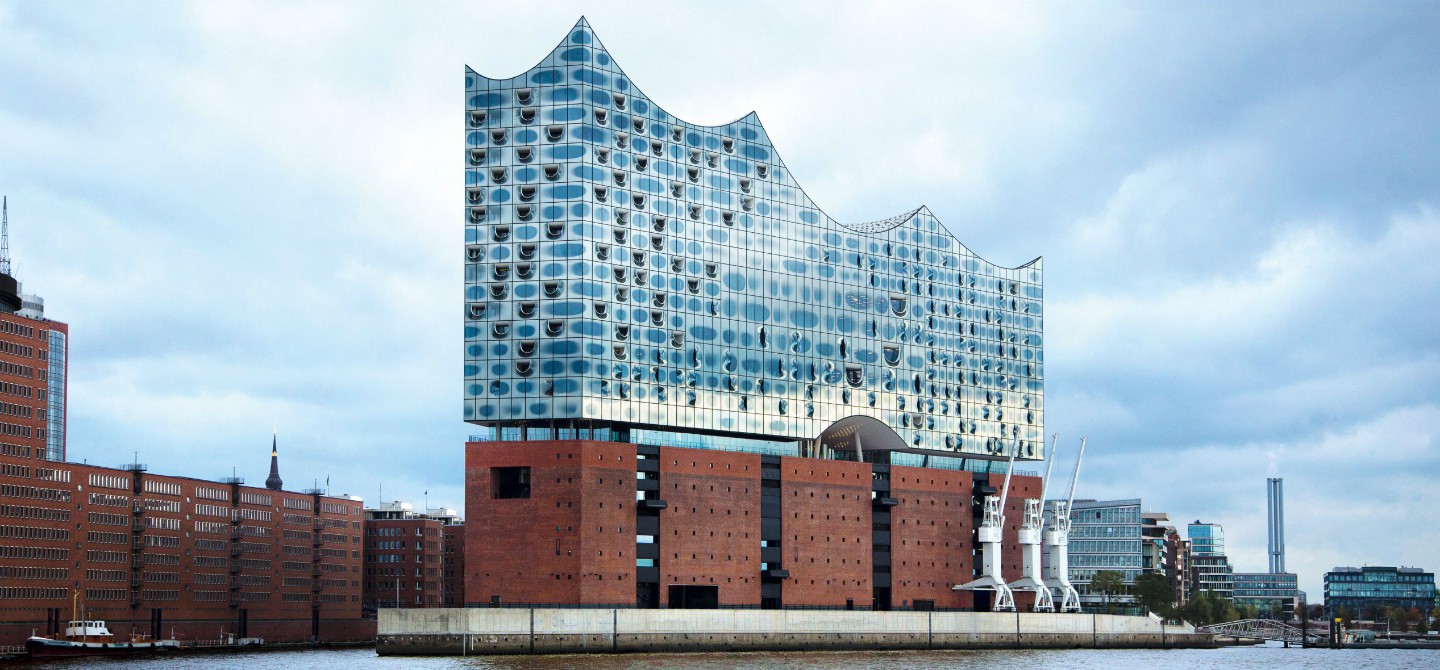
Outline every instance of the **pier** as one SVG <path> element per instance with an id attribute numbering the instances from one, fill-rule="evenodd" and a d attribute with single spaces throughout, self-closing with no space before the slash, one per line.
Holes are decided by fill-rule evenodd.
<path id="1" fill-rule="evenodd" d="M 1083 613 L 973 612 L 900 612 L 742 609 L 722 610 L 594 609 L 567 608 L 428 608 L 380 610 L 376 650 L 379 655 L 437 655 L 831 650 L 1107 648 L 1213 648 L 1214 636 L 1187 625 L 1168 625 L 1156 618 Z"/>

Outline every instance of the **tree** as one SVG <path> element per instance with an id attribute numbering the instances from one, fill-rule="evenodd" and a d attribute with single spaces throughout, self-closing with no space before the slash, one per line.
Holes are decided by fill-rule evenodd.
<path id="1" fill-rule="evenodd" d="M 1113 610 L 1112 603 L 1115 597 L 1125 593 L 1124 576 L 1122 572 L 1110 570 L 1096 571 L 1090 582 L 1090 590 L 1104 596 L 1104 602 L 1108 611 Z"/>
<path id="2" fill-rule="evenodd" d="M 1351 628 L 1356 613 L 1349 607 L 1341 605 L 1336 607 L 1334 610 L 1334 617 L 1341 618 L 1343 625 L 1347 628 Z"/>
<path id="3" fill-rule="evenodd" d="M 1209 591 L 1200 591 L 1193 596 L 1181 610 L 1185 620 L 1197 626 L 1202 626 L 1235 620 L 1239 618 L 1235 608 L 1229 601 Z"/>
<path id="4" fill-rule="evenodd" d="M 1163 575 L 1156 573 L 1146 573 L 1139 576 L 1134 583 L 1133 592 L 1141 605 L 1162 616 L 1168 617 L 1173 616 L 1174 592 L 1168 579 Z"/>

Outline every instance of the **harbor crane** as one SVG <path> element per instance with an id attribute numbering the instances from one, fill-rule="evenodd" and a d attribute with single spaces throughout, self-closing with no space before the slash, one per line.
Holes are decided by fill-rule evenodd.
<path id="1" fill-rule="evenodd" d="M 1042 531 L 1044 527 L 1043 506 L 1051 472 L 1056 456 L 1056 448 L 1059 436 L 1057 432 L 1052 437 L 1051 449 L 1048 457 L 1039 498 L 1025 499 L 1023 521 L 1018 534 L 1018 543 L 1023 559 L 1022 576 L 1009 584 L 1011 591 L 1030 591 L 1036 594 L 1032 610 L 1036 612 L 1055 612 L 1054 600 L 1050 590 L 1046 585 L 1042 574 Z"/>
<path id="2" fill-rule="evenodd" d="M 1070 508 L 1073 502 L 1074 492 L 1085 450 L 1087 439 L 1083 435 L 1066 502 L 1056 501 L 1051 507 L 1051 522 L 1047 524 L 1043 534 L 1047 556 L 1044 583 L 1060 601 L 1059 612 L 1081 612 L 1078 592 L 1068 579 L 1068 544 L 1071 525 Z"/>
<path id="3" fill-rule="evenodd" d="M 992 610 L 998 612 L 1012 612 L 1016 610 L 1012 591 L 1001 575 L 1001 551 L 1004 523 L 1004 502 L 1007 495 L 1018 445 L 1010 455 L 1003 487 L 999 496 L 989 495 L 984 498 L 982 523 L 977 533 L 982 553 L 981 575 L 967 584 L 954 586 L 952 590 L 986 590 L 996 592 Z"/>

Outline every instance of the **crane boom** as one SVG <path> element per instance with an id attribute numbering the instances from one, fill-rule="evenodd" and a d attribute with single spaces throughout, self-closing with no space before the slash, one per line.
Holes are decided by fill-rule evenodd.
<path id="1" fill-rule="evenodd" d="M 1073 475 L 1067 499 L 1067 511 L 1073 503 L 1073 499 L 1076 485 L 1088 438 L 1087 436 L 1082 436 L 1082 440 Z"/>
<path id="2" fill-rule="evenodd" d="M 1048 487 L 1048 482 L 1055 459 L 1055 452 L 1059 434 L 1057 433 L 1052 435 L 1052 442 L 1050 452 L 1047 459 L 1047 463 L 1045 473 L 1042 482 L 1042 486 L 1040 500 L 1044 501 L 1046 491 Z"/>
<path id="3" fill-rule="evenodd" d="M 1008 490 L 1013 472 L 1013 467 L 1016 455 L 1018 452 L 1018 442 L 1010 456 L 1007 467 L 1007 472 L 1001 492 L 1002 516 L 1004 502 L 1008 496 Z"/>

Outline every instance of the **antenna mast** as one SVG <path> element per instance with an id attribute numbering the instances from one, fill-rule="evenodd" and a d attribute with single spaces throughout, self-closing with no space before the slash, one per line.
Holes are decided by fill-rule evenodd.
<path id="1" fill-rule="evenodd" d="M 0 198 L 0 273 L 7 275 L 11 275 L 12 273 L 9 249 L 8 228 L 8 196 Z"/>

